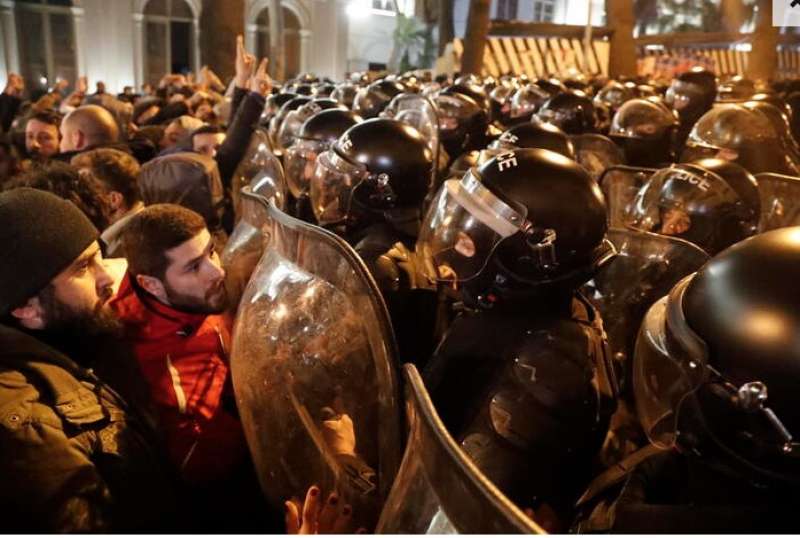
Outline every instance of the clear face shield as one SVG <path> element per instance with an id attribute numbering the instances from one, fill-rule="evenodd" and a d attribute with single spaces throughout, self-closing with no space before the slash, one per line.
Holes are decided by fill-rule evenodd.
<path id="1" fill-rule="evenodd" d="M 318 223 L 323 226 L 340 222 L 346 219 L 350 211 L 352 201 L 358 187 L 363 183 L 369 183 L 371 195 L 383 202 L 390 202 L 396 198 L 386 174 L 373 175 L 364 167 L 350 162 L 338 155 L 334 150 L 330 149 L 318 156 L 310 187 L 310 196 L 312 208 Z"/>
<path id="2" fill-rule="evenodd" d="M 319 106 L 312 102 L 304 105 L 299 108 L 288 113 L 285 119 L 281 125 L 277 135 L 277 141 L 280 148 L 285 149 L 289 148 L 297 137 L 305 121 L 321 110 Z"/>
<path id="3" fill-rule="evenodd" d="M 691 170 L 674 166 L 657 171 L 637 194 L 625 219 L 625 225 L 634 229 L 666 235 L 683 237 L 691 240 L 693 229 L 692 215 L 703 214 L 723 205 L 734 206 L 739 200 L 738 195 L 724 180 L 715 174 L 697 169 Z"/>
<path id="4" fill-rule="evenodd" d="M 427 142 L 434 158 L 434 162 L 438 162 L 439 138 L 439 117 L 435 106 L 428 98 L 417 94 L 400 94 L 394 98 L 380 116 L 400 121 L 418 130 Z"/>
<path id="5" fill-rule="evenodd" d="M 518 90 L 511 99 L 510 110 L 510 114 L 512 118 L 518 118 L 532 115 L 537 112 L 540 107 L 545 101 L 549 99 L 550 95 L 542 89 L 532 83 Z"/>
<path id="6" fill-rule="evenodd" d="M 521 206 L 513 207 L 496 196 L 482 185 L 472 169 L 460 180 L 446 180 L 430 206 L 416 245 L 417 253 L 430 265 L 431 279 L 447 282 L 461 282 L 469 280 L 479 275 L 500 243 L 521 232 L 543 268 L 556 266 L 555 241 L 555 230 L 535 228 L 528 218 L 526 209 Z"/>
<path id="7" fill-rule="evenodd" d="M 697 432 L 681 432 L 688 427 L 712 430 L 717 426 L 708 421 L 699 402 L 701 390 L 712 395 L 728 408 L 727 414 L 740 424 L 733 430 L 745 431 L 755 425 L 765 438 L 758 440 L 762 447 L 772 449 L 772 457 L 789 455 L 797 452 L 798 446 L 780 419 L 768 406 L 768 386 L 757 380 L 735 383 L 713 367 L 708 360 L 708 351 L 704 343 L 691 329 L 683 316 L 681 305 L 683 294 L 691 277 L 687 277 L 668 297 L 664 297 L 650 308 L 642 324 L 636 343 L 633 367 L 633 389 L 639 421 L 651 443 L 663 449 L 679 448 L 683 437 Z"/>
<path id="8" fill-rule="evenodd" d="M 445 137 L 458 131 L 459 127 L 465 123 L 474 111 L 467 102 L 451 95 L 438 95 L 435 101 L 437 111 L 439 132 Z"/>
<path id="9" fill-rule="evenodd" d="M 286 172 L 286 177 L 289 189 L 293 196 L 297 199 L 308 195 L 318 156 L 329 149 L 330 144 L 317 140 L 298 138 L 284 153 L 284 160 Z"/>

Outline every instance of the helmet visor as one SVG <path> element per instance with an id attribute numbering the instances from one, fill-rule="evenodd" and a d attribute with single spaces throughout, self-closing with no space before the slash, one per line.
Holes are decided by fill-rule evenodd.
<path id="1" fill-rule="evenodd" d="M 518 232 L 526 221 L 526 212 L 522 207 L 514 208 L 498 198 L 481 184 L 470 170 L 461 181 L 453 179 L 445 181 L 431 205 L 423 225 L 417 244 L 417 251 L 426 259 L 431 261 L 435 268 L 435 278 L 444 281 L 464 281 L 473 278 L 482 271 L 495 248 L 503 240 Z"/>
<path id="2" fill-rule="evenodd" d="M 668 297 L 664 297 L 650 308 L 642 324 L 636 343 L 633 365 L 633 387 L 637 413 L 640 422 L 650 442 L 662 448 L 673 448 L 676 444 L 678 433 L 678 419 L 681 407 L 697 388 L 704 369 L 697 363 L 682 357 L 675 345 L 669 346 L 666 334 L 666 319 Z"/>
<path id="3" fill-rule="evenodd" d="M 332 150 L 328 150 L 318 156 L 313 174 L 311 178 L 310 193 L 312 208 L 319 225 L 331 224 L 344 220 L 349 212 L 354 189 L 368 176 L 367 170 L 351 163 L 342 158 Z"/>
<path id="4" fill-rule="evenodd" d="M 317 158 L 317 156 L 326 150 L 328 145 L 322 141 L 306 139 L 298 139 L 285 151 L 284 158 L 288 186 L 293 196 L 297 198 L 308 195 L 311 179 L 314 174 Z"/>
<path id="5" fill-rule="evenodd" d="M 724 180 L 717 175 L 697 168 L 671 166 L 657 171 L 639 191 L 635 197 L 625 221 L 626 226 L 643 231 L 682 237 L 692 237 L 692 216 L 703 215 L 710 217 L 723 206 L 733 206 L 738 200 L 736 193 Z"/>

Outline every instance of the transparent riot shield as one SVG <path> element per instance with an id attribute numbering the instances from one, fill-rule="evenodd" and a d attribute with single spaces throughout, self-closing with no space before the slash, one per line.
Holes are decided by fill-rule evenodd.
<path id="1" fill-rule="evenodd" d="M 641 188 L 657 169 L 631 167 L 627 166 L 613 166 L 605 170 L 599 179 L 599 183 L 606 199 L 609 226 L 621 228 L 625 226 L 627 212 L 636 195 Z"/>
<path id="2" fill-rule="evenodd" d="M 593 279 L 583 286 L 582 291 L 599 309 L 622 383 L 630 379 L 630 366 L 634 343 L 642 320 L 650 306 L 669 292 L 680 279 L 698 270 L 710 257 L 696 245 L 682 239 L 645 232 L 615 228 L 608 231 L 608 237 L 617 248 L 618 254 L 615 260 L 605 266 Z"/>
<path id="3" fill-rule="evenodd" d="M 759 233 L 783 227 L 800 225 L 800 178 L 796 177 L 770 173 L 756 174 L 761 205 L 761 211 L 758 228 Z"/>
<path id="4" fill-rule="evenodd" d="M 234 328 L 231 361 L 234 389 L 245 434 L 265 496 L 275 509 L 282 511 L 284 502 L 291 497 L 303 499 L 309 486 L 318 484 L 324 491 L 338 491 L 344 501 L 352 505 L 356 527 L 373 529 L 401 460 L 402 445 L 395 342 L 385 304 L 367 268 L 350 246 L 332 233 L 289 216 L 262 199 L 272 226 L 270 240 L 244 291 Z"/>
<path id="5" fill-rule="evenodd" d="M 382 116 L 396 119 L 413 127 L 419 131 L 427 141 L 432 153 L 434 163 L 439 163 L 439 153 L 440 149 L 439 138 L 439 122 L 436 107 L 430 99 L 420 94 L 403 93 L 395 96 L 381 114 Z M 435 166 L 431 180 L 435 177 L 436 169 Z"/>
<path id="6" fill-rule="evenodd" d="M 231 187 L 231 194 L 237 223 L 241 217 L 240 198 L 241 189 L 249 185 L 252 192 L 269 198 L 273 197 L 277 206 L 283 208 L 286 200 L 287 188 L 283 170 L 280 162 L 273 151 L 267 131 L 259 128 L 255 130 L 251 138 L 247 151 L 234 172 Z"/>
<path id="7" fill-rule="evenodd" d="M 411 364 L 404 364 L 404 373 L 406 384 L 406 409 L 410 432 L 402 465 L 383 510 L 376 530 L 376 534 L 484 534 L 543 533 L 542 529 L 496 488 L 471 461 L 449 434 L 438 416 L 416 367 Z"/>
<path id="8" fill-rule="evenodd" d="M 226 272 L 225 281 L 227 292 L 232 305 L 237 305 L 248 282 L 271 236 L 271 220 L 268 215 L 265 200 L 260 200 L 258 195 L 252 193 L 251 188 L 248 186 L 243 189 L 239 204 L 241 215 L 221 255 L 221 261 Z"/>
<path id="9" fill-rule="evenodd" d="M 569 137 L 573 143 L 577 160 L 589 173 L 595 180 L 599 180 L 605 170 L 611 167 L 625 164 L 624 152 L 610 139 L 602 135 L 596 134 L 583 134 Z"/>

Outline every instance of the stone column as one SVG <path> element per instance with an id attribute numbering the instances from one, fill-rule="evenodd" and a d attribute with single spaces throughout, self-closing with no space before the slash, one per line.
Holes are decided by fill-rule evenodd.
<path id="1" fill-rule="evenodd" d="M 256 50 L 258 45 L 257 40 L 257 36 L 258 26 L 254 23 L 246 23 L 245 42 L 245 47 L 247 51 L 254 54 L 258 54 L 261 52 Z"/>
<path id="2" fill-rule="evenodd" d="M 300 73 L 310 71 L 310 62 L 311 40 L 312 32 L 307 29 L 299 29 L 300 45 Z"/>
<path id="3" fill-rule="evenodd" d="M 5 63 L 9 72 L 20 73 L 20 62 L 14 10 L 14 2 L 10 0 L 0 0 L 0 15 L 2 27 L 2 33 L 3 39 L 2 43 L 4 50 Z"/>
<path id="4" fill-rule="evenodd" d="M 80 7 L 72 7 L 71 10 L 73 21 L 74 34 L 76 47 L 76 53 L 77 73 L 78 77 L 83 76 L 87 74 L 86 52 L 86 31 L 84 15 L 84 8 Z"/>
<path id="5" fill-rule="evenodd" d="M 134 73 L 135 89 L 138 93 L 144 81 L 144 16 L 140 13 L 134 13 L 133 16 L 134 27 L 133 38 Z"/>
<path id="6" fill-rule="evenodd" d="M 746 73 L 747 77 L 753 80 L 767 80 L 777 75 L 778 59 L 777 48 L 779 32 L 779 28 L 772 25 L 773 9 L 771 0 L 758 0 L 758 17 L 752 41 L 752 48 L 747 62 Z"/>

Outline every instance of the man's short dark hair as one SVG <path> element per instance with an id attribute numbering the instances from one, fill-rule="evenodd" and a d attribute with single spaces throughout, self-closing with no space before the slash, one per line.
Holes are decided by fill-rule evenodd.
<path id="1" fill-rule="evenodd" d="M 58 130 L 62 119 L 62 116 L 57 113 L 53 111 L 44 110 L 42 111 L 38 111 L 30 115 L 27 121 L 35 120 L 43 123 L 55 126 Z"/>
<path id="2" fill-rule="evenodd" d="M 109 148 L 101 148 L 78 154 L 72 161 L 73 165 L 79 168 L 85 168 L 110 191 L 115 191 L 121 194 L 128 208 L 133 207 L 141 198 L 138 186 L 138 177 L 140 170 L 139 162 L 132 156 L 120 150 Z"/>
<path id="3" fill-rule="evenodd" d="M 205 125 L 192 132 L 191 137 L 192 145 L 194 142 L 194 137 L 198 135 L 207 134 L 216 134 L 225 133 L 225 130 L 218 126 L 214 125 Z"/>
<path id="4" fill-rule="evenodd" d="M 98 230 L 103 230 L 109 226 L 109 209 L 105 201 L 103 189 L 97 180 L 90 174 L 83 174 L 76 168 L 66 163 L 59 161 L 50 161 L 34 167 L 22 174 L 17 176 L 6 184 L 5 190 L 21 187 L 29 187 L 50 192 L 73 203 L 85 214 Z"/>
<path id="5" fill-rule="evenodd" d="M 154 277 L 163 281 L 170 262 L 166 252 L 193 238 L 206 229 L 206 224 L 202 216 L 191 210 L 175 204 L 156 204 L 147 207 L 132 218 L 123 231 L 123 247 L 128 263 L 128 270 L 132 276 L 143 275 Z"/>

